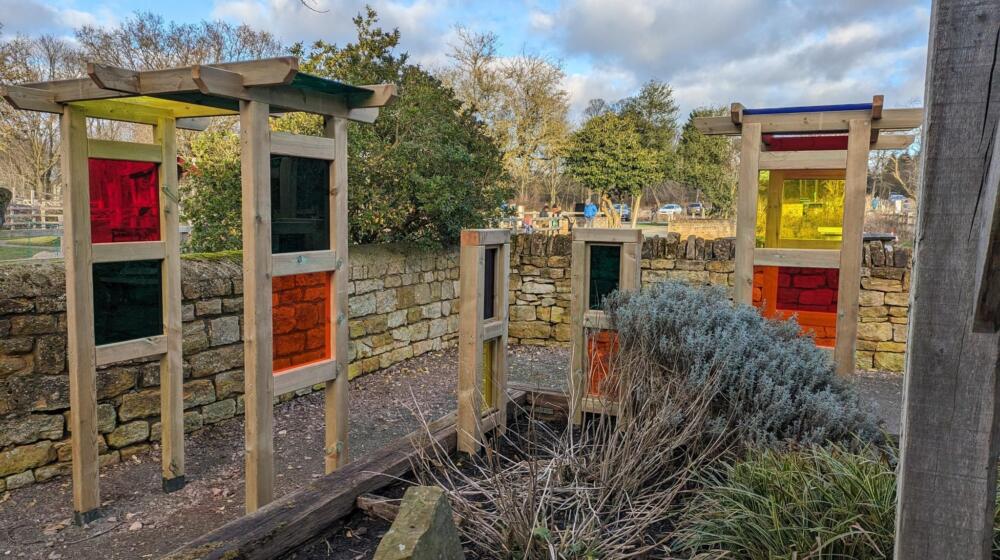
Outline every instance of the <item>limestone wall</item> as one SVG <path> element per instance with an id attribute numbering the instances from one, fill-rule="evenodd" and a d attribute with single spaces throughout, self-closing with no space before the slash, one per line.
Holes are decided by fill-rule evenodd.
<path id="1" fill-rule="evenodd" d="M 62 261 L 0 264 L 0 491 L 70 473 L 66 355 L 65 285 Z M 458 249 L 426 250 L 410 246 L 351 247 L 349 374 L 353 376 L 381 369 L 416 355 L 455 345 L 458 322 Z M 184 377 L 185 430 L 190 432 L 243 412 L 242 282 L 240 263 L 230 257 L 183 261 Z M 512 240 L 510 342 L 535 345 L 566 345 L 569 340 L 569 309 L 570 243 L 569 236 L 517 235 Z M 865 245 L 858 347 L 858 368 L 901 371 L 905 346 L 909 281 L 909 252 L 872 243 Z M 160 439 L 158 373 L 157 363 L 133 362 L 111 366 L 97 372 L 101 463 L 116 463 L 155 444 Z M 730 239 L 707 240 L 670 234 L 645 240 L 642 257 L 643 284 L 675 279 L 701 284 L 730 285 L 733 277 L 733 247 Z"/>

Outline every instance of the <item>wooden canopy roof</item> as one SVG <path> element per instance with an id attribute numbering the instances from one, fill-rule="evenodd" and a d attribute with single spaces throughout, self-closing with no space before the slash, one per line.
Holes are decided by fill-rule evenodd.
<path id="1" fill-rule="evenodd" d="M 179 127 L 199 129 L 205 127 L 197 119 L 214 116 L 238 115 L 240 100 L 268 103 L 271 113 L 299 111 L 344 118 L 361 122 L 374 122 L 379 108 L 395 99 L 396 89 L 394 84 L 358 86 L 299 72 L 297 57 L 276 58 L 144 71 L 135 71 L 94 63 L 87 63 L 87 78 L 2 86 L 2 96 L 15 108 L 61 114 L 63 104 L 85 107 L 88 116 L 134 122 L 155 122 L 156 118 L 167 116 L 177 118 Z"/>

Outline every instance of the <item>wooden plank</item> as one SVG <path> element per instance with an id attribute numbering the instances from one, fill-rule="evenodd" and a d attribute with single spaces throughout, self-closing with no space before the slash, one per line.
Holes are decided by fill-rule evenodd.
<path id="1" fill-rule="evenodd" d="M 584 370 L 586 361 L 584 318 L 587 306 L 588 293 L 586 260 L 588 256 L 587 243 L 577 239 L 578 232 L 582 230 L 574 228 L 571 252 L 571 299 L 570 303 L 571 333 L 571 359 L 568 373 L 569 381 L 568 385 L 571 395 L 569 416 L 573 423 L 578 425 L 582 423 L 582 400 L 585 390 Z"/>
<path id="2" fill-rule="evenodd" d="M 582 324 L 584 329 L 596 329 L 605 330 L 610 328 L 610 321 L 606 313 L 601 310 L 592 310 L 588 309 L 584 312 Z"/>
<path id="3" fill-rule="evenodd" d="M 92 262 L 97 263 L 133 261 L 138 260 L 163 260 L 167 251 L 165 241 L 145 241 L 143 242 L 122 242 L 93 244 L 92 249 Z"/>
<path id="4" fill-rule="evenodd" d="M 157 336 L 149 337 L 96 346 L 95 353 L 97 367 L 124 361 L 165 355 L 168 347 L 166 334 Z"/>
<path id="5" fill-rule="evenodd" d="M 156 144 L 100 140 L 89 140 L 88 151 L 89 157 L 94 158 L 137 161 L 161 163 L 162 159 L 161 146 Z"/>
<path id="6" fill-rule="evenodd" d="M 855 357 L 857 325 L 858 320 L 865 202 L 868 169 L 870 121 L 866 119 L 851 120 L 848 136 L 848 154 L 845 181 L 845 196 L 839 269 L 836 346 L 834 352 L 834 359 L 837 373 L 841 376 L 853 375 L 855 368 Z"/>
<path id="7" fill-rule="evenodd" d="M 626 228 L 617 229 L 611 228 L 574 228 L 572 234 L 572 241 L 612 243 L 642 243 L 642 230 L 637 228 L 636 229 Z"/>
<path id="8" fill-rule="evenodd" d="M 641 261 L 642 231 L 639 229 L 639 238 L 638 242 L 634 242 L 624 243 L 622 247 L 621 272 L 621 279 L 619 289 L 623 291 L 631 291 L 639 288 L 641 280 Z"/>
<path id="9" fill-rule="evenodd" d="M 161 238 L 164 242 L 165 252 L 162 268 L 164 327 L 166 350 L 160 362 L 161 434 L 161 464 L 162 486 L 165 491 L 171 492 L 181 489 L 185 483 L 183 373 L 183 332 L 180 247 L 180 214 L 177 164 L 173 164 L 177 159 L 176 128 L 174 119 L 164 118 L 159 120 L 154 131 L 156 142 L 162 151 L 160 160 L 171 163 L 159 166 L 160 191 L 159 196 Z"/>
<path id="10" fill-rule="evenodd" d="M 140 90 L 139 83 L 139 72 L 92 62 L 86 63 L 86 72 L 90 78 L 99 88 L 117 91 L 127 93 L 138 94 Z"/>
<path id="11" fill-rule="evenodd" d="M 337 364 L 335 360 L 326 360 L 326 361 L 308 364 L 274 374 L 274 395 L 276 396 L 315 385 L 335 380 L 338 374 Z"/>
<path id="12" fill-rule="evenodd" d="M 328 532 L 340 519 L 353 512 L 358 498 L 398 482 L 399 478 L 411 471 L 412 462 L 418 455 L 436 447 L 447 452 L 454 449 L 457 441 L 456 411 L 448 414 L 370 454 L 314 481 L 252 514 L 244 516 L 195 539 L 165 556 L 163 560 L 219 560 L 237 558 L 244 560 L 268 560 L 281 557 Z M 523 403 L 528 399 L 524 391 L 511 391 L 510 402 Z"/>
<path id="13" fill-rule="evenodd" d="M 273 277 L 331 271 L 335 270 L 337 266 L 337 255 L 335 251 L 329 250 L 274 254 L 271 258 Z"/>
<path id="14" fill-rule="evenodd" d="M 505 332 L 505 325 L 502 317 L 488 322 L 484 322 L 481 329 L 481 337 L 485 342 L 499 337 Z M 498 291 L 498 297 L 502 293 Z M 500 286 L 499 282 L 496 286 Z"/>
<path id="15" fill-rule="evenodd" d="M 246 510 L 249 514 L 272 501 L 274 480 L 273 449 L 273 433 L 272 316 L 270 192 L 270 160 L 268 110 L 267 105 L 251 101 L 240 102 L 241 111 L 240 120 L 243 247 L 244 316 L 246 467 Z"/>
<path id="16" fill-rule="evenodd" d="M 783 187 L 785 173 L 776 169 L 769 171 L 767 195 L 767 205 L 765 213 L 765 241 L 764 246 L 768 248 L 774 248 L 779 246 L 780 238 Z"/>
<path id="17" fill-rule="evenodd" d="M 203 94 L 236 99 L 251 99 L 243 82 L 243 77 L 239 73 L 208 65 L 193 65 L 191 69 L 191 76 L 199 91 Z"/>
<path id="18" fill-rule="evenodd" d="M 870 148 L 872 150 L 903 150 L 909 148 L 915 140 L 915 135 L 907 134 L 892 134 L 890 135 L 882 134 Z"/>
<path id="19" fill-rule="evenodd" d="M 737 226 L 735 246 L 735 269 L 734 302 L 748 305 L 752 305 L 752 293 L 755 234 L 757 215 L 758 182 L 759 170 L 758 166 L 761 147 L 761 134 L 762 128 L 759 123 L 748 123 L 743 125 L 743 133 L 741 143 L 741 160 L 738 181 L 737 206 Z"/>
<path id="20" fill-rule="evenodd" d="M 61 119 L 61 170 L 66 186 L 63 191 L 64 217 L 64 233 L 63 248 L 65 257 L 67 297 L 67 340 L 69 383 L 69 430 L 71 434 L 73 497 L 74 518 L 79 525 L 97 518 L 100 505 L 98 458 L 96 359 L 95 351 L 90 213 L 89 208 L 89 182 L 86 117 L 82 111 L 72 107 L 64 107 Z"/>
<path id="21" fill-rule="evenodd" d="M 739 126 L 742 122 L 744 107 L 741 103 L 732 103 L 730 109 L 730 119 L 732 123 Z"/>
<path id="22" fill-rule="evenodd" d="M 333 160 L 335 151 L 335 139 L 329 138 L 279 132 L 271 132 L 271 154 L 327 160 Z"/>
<path id="23" fill-rule="evenodd" d="M 882 114 L 884 107 L 884 95 L 878 94 L 873 96 L 871 113 L 870 120 L 879 120 L 882 118 Z"/>
<path id="24" fill-rule="evenodd" d="M 208 128 L 211 121 L 209 117 L 187 117 L 183 118 L 177 118 L 175 121 L 175 127 L 179 129 L 198 131 L 203 131 Z"/>
<path id="25" fill-rule="evenodd" d="M 88 117 L 111 120 L 155 125 L 162 118 L 174 118 L 174 114 L 168 110 L 140 105 L 122 100 L 110 100 L 99 103 L 79 102 L 71 104 L 80 107 L 87 113 Z"/>
<path id="26" fill-rule="evenodd" d="M 759 155 L 759 169 L 764 170 L 818 169 L 846 168 L 847 150 L 814 150 L 812 151 L 790 151 L 764 152 Z"/>
<path id="27" fill-rule="evenodd" d="M 62 113 L 62 105 L 54 101 L 54 96 L 50 93 L 45 91 L 32 88 L 12 85 L 0 86 L 0 95 L 10 104 L 17 109 L 53 113 Z"/>
<path id="28" fill-rule="evenodd" d="M 371 517 L 376 517 L 392 523 L 398 514 L 400 505 L 398 499 L 394 500 L 386 497 L 370 493 L 359 495 L 355 502 L 356 508 L 364 512 Z"/>
<path id="29" fill-rule="evenodd" d="M 870 118 L 871 110 L 849 110 L 847 111 L 831 111 L 812 113 L 799 113 L 744 115 L 742 119 L 744 136 L 746 124 L 756 123 L 762 125 L 762 133 L 774 133 L 843 132 L 848 130 L 850 121 L 858 119 L 866 120 Z M 901 109 L 884 109 L 881 118 L 875 126 L 881 130 L 906 130 L 920 127 L 923 119 L 923 108 L 903 108 Z M 694 120 L 695 127 L 704 134 L 741 135 L 741 128 L 732 122 L 729 115 L 717 117 L 699 117 Z"/>
<path id="30" fill-rule="evenodd" d="M 395 84 L 390 84 L 366 85 L 361 87 L 372 90 L 373 95 L 359 102 L 351 102 L 351 108 L 363 108 L 380 107 L 388 105 L 395 101 L 397 97 L 397 88 Z"/>
<path id="31" fill-rule="evenodd" d="M 983 192 L 990 152 L 999 140 L 993 133 L 1000 121 L 1000 60 L 997 56 L 997 36 L 1000 29 L 1000 11 L 996 1 L 953 0 L 932 2 L 926 94 L 927 114 L 921 142 L 922 175 L 914 255 L 904 389 L 896 522 L 895 559 L 944 558 L 989 560 L 995 533 L 994 523 L 998 442 L 997 384 L 1000 365 L 1000 333 L 977 333 L 972 330 L 975 295 L 974 262 L 981 229 L 976 229 L 976 211 L 984 205 Z"/>
<path id="32" fill-rule="evenodd" d="M 509 229 L 468 229 L 461 232 L 461 243 L 472 245 L 500 245 L 510 242 L 511 232 Z"/>
<path id="33" fill-rule="evenodd" d="M 812 249 L 761 248 L 754 248 L 754 266 L 780 266 L 826 268 L 837 268 L 841 265 L 840 250 Z"/>
<path id="34" fill-rule="evenodd" d="M 484 268 L 486 251 L 484 245 L 463 243 L 460 248 L 459 327 L 459 356 L 457 424 L 458 435 L 457 448 L 461 453 L 476 454 L 479 450 L 482 437 L 481 411 L 483 407 L 482 383 L 483 353 L 483 323 L 481 319 L 485 281 Z M 473 236 L 463 236 L 464 241 Z"/>
<path id="35" fill-rule="evenodd" d="M 335 140 L 334 160 L 330 165 L 330 183 L 331 193 L 329 205 L 331 249 L 335 251 L 341 263 L 334 274 L 331 286 L 331 316 L 335 322 L 331 329 L 331 346 L 338 370 L 336 380 L 326 383 L 324 407 L 325 427 L 325 472 L 329 473 L 345 465 L 349 460 L 349 404 L 348 345 L 349 337 L 348 326 L 349 310 L 348 297 L 349 267 L 348 244 L 349 226 L 348 213 L 348 126 L 346 120 L 338 118 L 327 118 L 325 122 L 325 136 Z"/>
<path id="36" fill-rule="evenodd" d="M 997 332 L 1000 327 L 1000 141 L 995 140 L 989 166 L 980 199 L 977 222 L 979 233 L 979 242 L 976 253 L 976 280 L 973 331 L 983 333 Z M 1000 139 L 1000 124 L 999 122 L 993 138 Z"/>
<path id="37" fill-rule="evenodd" d="M 501 332 L 496 342 L 496 346 L 493 353 L 495 362 L 493 378 L 495 386 L 494 404 L 498 410 L 498 429 L 502 433 L 506 430 L 507 422 L 509 395 L 508 391 L 509 373 L 508 346 L 509 312 L 510 245 L 508 232 L 508 241 L 500 246 L 496 271 L 497 302 L 498 312 L 502 322 Z"/>

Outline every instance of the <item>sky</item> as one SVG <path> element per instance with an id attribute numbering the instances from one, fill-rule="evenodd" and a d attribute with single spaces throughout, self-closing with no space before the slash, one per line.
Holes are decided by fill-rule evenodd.
<path id="1" fill-rule="evenodd" d="M 570 97 L 572 118 L 577 121 L 590 98 L 612 101 L 634 94 L 646 80 L 657 79 L 671 84 L 683 115 L 695 107 L 741 102 L 747 107 L 869 102 L 873 94 L 884 93 L 887 107 L 918 106 L 922 103 L 931 0 L 518 0 L 506 1 L 412 0 L 85 0 L 0 0 L 0 18 L 4 35 L 46 33 L 69 37 L 81 24 L 112 25 L 136 11 L 150 11 L 179 22 L 219 19 L 269 30 L 286 43 L 321 39 L 342 44 L 355 36 L 350 18 L 370 3 L 380 15 L 384 27 L 399 27 L 402 49 L 410 53 L 412 60 L 430 69 L 446 64 L 457 26 L 499 35 L 501 55 L 513 56 L 523 52 L 542 55 L 559 62 L 566 73 L 564 86 Z"/>

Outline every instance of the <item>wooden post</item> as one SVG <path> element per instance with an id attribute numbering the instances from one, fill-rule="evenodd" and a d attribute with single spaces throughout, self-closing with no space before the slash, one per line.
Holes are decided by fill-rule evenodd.
<path id="1" fill-rule="evenodd" d="M 65 180 L 64 195 L 64 230 L 63 247 L 65 258 L 67 294 L 67 338 L 70 412 L 69 427 L 71 433 L 74 518 L 77 524 L 85 524 L 99 517 L 100 500 L 98 450 L 96 368 L 94 327 L 92 259 L 89 188 L 88 149 L 86 115 L 82 109 L 66 105 L 61 116 L 62 172 Z"/>
<path id="2" fill-rule="evenodd" d="M 1000 139 L 993 135 L 1000 117 L 1000 61 L 997 57 L 997 37 L 1000 32 L 1000 3 L 995 0 L 937 0 L 932 5 L 923 138 L 923 167 L 913 273 L 904 395 L 895 549 L 895 559 L 946 558 L 981 560 L 990 558 L 993 539 L 998 445 L 998 369 L 1000 365 L 1000 333 L 976 333 L 973 328 L 976 248 L 986 228 L 976 217 L 983 209 L 982 191 L 991 149 Z"/>
<path id="3" fill-rule="evenodd" d="M 582 401 L 586 391 L 584 375 L 584 370 L 586 350 L 583 334 L 583 316 L 587 306 L 586 301 L 587 286 L 586 269 L 587 250 L 585 241 L 573 239 L 571 250 L 571 299 L 570 306 L 571 330 L 571 356 L 569 376 L 570 406 L 570 418 L 574 424 L 581 425 L 583 417 Z"/>
<path id="4" fill-rule="evenodd" d="M 836 334 L 834 357 L 836 372 L 840 376 L 852 375 L 855 370 L 855 357 L 860 288 L 860 278 L 863 242 L 863 232 L 871 121 L 853 118 L 849 123 L 847 161 L 845 176 L 845 195 L 840 256 Z"/>
<path id="5" fill-rule="evenodd" d="M 338 265 L 333 275 L 331 305 L 331 317 L 334 323 L 331 329 L 333 357 L 336 361 L 337 375 L 335 379 L 326 383 L 325 392 L 325 473 L 330 473 L 347 463 L 349 459 L 348 433 L 349 429 L 348 319 L 349 315 L 347 287 L 349 279 L 348 238 L 348 181 L 347 120 L 330 117 L 325 121 L 325 135 L 335 140 L 335 152 L 331 170 L 330 242 L 338 260 Z"/>
<path id="6" fill-rule="evenodd" d="M 174 118 L 159 118 L 155 130 L 155 139 L 161 150 L 161 162 L 158 175 L 160 180 L 160 224 L 161 238 L 164 242 L 165 256 L 162 267 L 162 280 L 163 288 L 162 303 L 164 315 L 167 350 L 160 360 L 161 424 L 162 428 L 161 447 L 162 485 L 164 492 L 170 492 L 183 488 L 185 482 L 183 408 L 182 307 L 180 260 L 179 202 L 175 129 Z"/>
<path id="7" fill-rule="evenodd" d="M 738 182 L 734 301 L 748 305 L 752 305 L 755 234 L 757 215 L 759 160 L 761 144 L 761 125 L 757 123 L 747 123 L 742 126 L 741 151 L 741 158 Z"/>
<path id="8" fill-rule="evenodd" d="M 274 479 L 273 450 L 272 300 L 271 263 L 270 169 L 269 109 L 267 104 L 251 101 L 240 101 L 240 110 L 244 305 L 245 403 L 246 449 L 245 465 L 246 491 L 246 510 L 249 514 L 273 500 Z"/>

